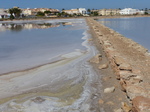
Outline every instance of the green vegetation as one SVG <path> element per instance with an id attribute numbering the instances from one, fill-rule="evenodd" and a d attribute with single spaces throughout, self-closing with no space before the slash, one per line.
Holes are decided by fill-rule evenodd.
<path id="1" fill-rule="evenodd" d="M 93 13 L 92 11 L 90 15 L 93 16 L 98 16 L 98 11 L 93 11 Z"/>
<path id="2" fill-rule="evenodd" d="M 21 13 L 22 13 L 22 10 L 18 8 L 12 8 L 7 11 L 10 13 L 10 19 L 19 18 Z"/>
<path id="3" fill-rule="evenodd" d="M 50 14 L 52 12 L 48 11 L 44 11 L 45 14 Z"/>
<path id="4" fill-rule="evenodd" d="M 37 12 L 36 16 L 45 16 L 45 13 L 44 13 L 40 11 L 38 12 Z"/>
<path id="5" fill-rule="evenodd" d="M 91 12 L 91 10 L 89 9 L 87 11 L 89 15 Z"/>

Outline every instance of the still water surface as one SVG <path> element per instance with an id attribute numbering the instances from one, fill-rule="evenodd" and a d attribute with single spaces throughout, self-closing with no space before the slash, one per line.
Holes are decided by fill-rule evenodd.
<path id="1" fill-rule="evenodd" d="M 4 22 L 0 23 L 0 77 L 0 111 L 3 112 L 93 112 L 100 111 L 100 107 L 91 109 L 92 107 L 97 105 L 100 94 L 96 93 L 101 91 L 101 84 L 98 77 L 99 77 L 92 67 L 88 62 L 89 59 L 98 53 L 95 47 L 91 45 L 88 40 L 92 36 L 88 32 L 88 28 L 84 19 L 71 19 L 67 20 L 62 20 L 40 21 L 26 21 Z"/>
<path id="2" fill-rule="evenodd" d="M 65 21 L 60 22 L 48 21 L 37 21 L 27 22 L 21 23 L 17 22 L 1 23 L 0 25 L 1 29 L 0 34 L 0 74 L 3 73 L 20 70 L 27 68 L 34 67 L 34 66 L 50 62 L 56 60 L 53 58 L 58 58 L 60 55 L 68 53 L 77 49 L 85 50 L 85 47 L 81 45 L 83 41 L 83 39 L 82 39 L 85 28 L 81 26 L 80 22 L 84 22 L 79 20 L 75 22 L 77 23 L 69 23 Z M 86 23 L 81 23 L 84 24 Z"/>
<path id="3" fill-rule="evenodd" d="M 150 29 L 149 31 L 150 27 L 150 17 L 139 17 L 135 18 L 122 18 L 108 19 L 104 19 L 98 20 L 99 22 L 112 29 L 118 32 L 128 38 L 130 38 L 134 40 L 136 42 L 142 45 L 150 51 Z"/>

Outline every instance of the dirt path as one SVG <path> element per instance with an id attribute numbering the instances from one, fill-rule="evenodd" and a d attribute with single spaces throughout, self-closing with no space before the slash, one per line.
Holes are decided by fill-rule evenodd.
<path id="1" fill-rule="evenodd" d="M 110 74 L 112 72 L 105 73 L 104 74 L 108 76 L 103 76 L 103 87 L 109 87 L 114 86 L 115 88 L 115 92 L 104 94 L 104 102 L 100 99 L 100 103 L 104 105 L 106 112 L 108 112 L 106 108 L 111 108 L 111 105 L 116 112 L 122 110 L 118 108 L 122 108 L 125 112 L 133 111 L 138 112 L 150 111 L 150 98 L 150 86 L 150 55 L 145 48 L 130 39 L 127 38 L 110 29 L 99 23 L 92 18 L 87 18 L 87 22 L 91 30 L 91 34 L 96 38 L 94 40 L 101 51 L 103 50 L 109 62 L 108 62 L 110 66 L 108 69 L 113 70 L 115 74 L 116 75 Z M 109 106 L 105 105 L 105 100 Z M 118 107 L 117 111 L 114 107 Z M 103 61 L 98 65 L 96 66 L 99 66 L 102 62 L 103 64 Z M 105 72 L 105 69 L 103 69 L 102 72 L 104 71 Z M 119 85 L 121 85 L 121 90 L 119 86 Z M 110 102 L 107 101 L 110 100 Z M 103 57 L 102 60 L 104 59 Z M 142 99 L 144 100 L 139 100 Z M 146 104 L 145 106 L 143 105 Z M 142 109 L 141 107 L 142 104 Z"/>

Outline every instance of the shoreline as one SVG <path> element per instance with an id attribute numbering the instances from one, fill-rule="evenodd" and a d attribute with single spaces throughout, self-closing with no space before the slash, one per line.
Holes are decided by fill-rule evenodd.
<path id="1" fill-rule="evenodd" d="M 96 19 L 105 18 L 120 18 L 133 17 L 150 17 L 150 15 L 122 15 L 118 16 L 95 16 L 91 17 L 93 16 L 89 17 L 63 17 L 49 18 L 35 18 L 37 19 L 33 18 L 25 19 L 20 19 L 8 20 L 4 20 L 0 21 L 0 22 L 4 22 L 7 21 L 5 22 L 10 21 L 10 22 L 17 21 L 26 21 L 31 20 L 29 21 L 34 20 L 50 20 L 63 19 L 81 19 L 92 18 Z"/>
<path id="2" fill-rule="evenodd" d="M 74 71 L 67 71 L 73 73 L 73 75 L 77 75 L 76 71 L 80 71 L 79 67 L 83 69 L 83 72 L 81 69 L 81 74 L 76 77 L 81 77 L 79 80 L 79 84 L 81 90 L 86 87 L 86 91 L 91 91 L 89 97 L 85 96 L 88 94 L 81 94 L 85 99 L 88 98 L 92 101 L 90 104 L 91 107 L 90 110 L 97 111 L 99 110 L 103 112 L 131 112 L 131 110 L 135 112 L 146 112 L 144 111 L 139 111 L 139 107 L 142 105 L 138 105 L 139 96 L 144 99 L 150 98 L 149 85 L 150 85 L 149 81 L 150 77 L 147 76 L 150 74 L 150 56 L 146 49 L 137 43 L 108 28 L 96 21 L 92 18 L 88 17 L 86 20 L 88 27 L 89 25 L 89 33 L 91 38 L 84 38 L 88 35 L 85 35 L 81 38 L 85 41 L 81 44 L 84 45 L 88 44 L 91 51 L 87 51 L 92 53 L 84 56 L 77 56 L 77 60 L 74 56 L 66 60 L 58 60 L 58 62 L 50 63 L 33 68 L 33 69 L 37 69 L 42 68 L 40 72 L 43 72 L 43 70 L 48 70 L 52 67 L 48 64 L 57 64 L 59 72 L 60 71 L 59 66 L 70 66 L 68 64 L 73 57 L 72 63 L 73 65 L 78 62 L 78 66 L 76 66 L 70 69 L 65 70 L 70 70 L 74 69 Z M 29 69 L 30 72 L 28 77 L 34 78 L 36 80 L 40 82 L 43 81 L 43 84 L 32 86 L 36 89 L 31 90 L 32 92 L 37 93 L 37 91 L 46 91 L 46 93 L 37 94 L 41 97 L 36 97 L 31 99 L 32 103 L 37 100 L 44 102 L 46 98 L 40 96 L 51 94 L 47 91 L 55 88 L 50 88 L 49 80 L 47 79 L 42 80 L 43 75 L 37 74 L 38 70 L 33 71 Z M 68 93 L 68 88 L 75 88 L 75 90 L 70 92 L 71 95 L 74 96 L 73 94 L 80 89 L 73 84 L 70 86 L 64 87 Z M 105 93 L 103 90 L 114 86 L 115 90 L 109 93 Z M 98 53 L 98 62 L 89 58 L 87 55 L 93 56 Z M 7 80 L 10 82 L 16 78 L 7 77 L 7 75 L 2 75 L 5 81 Z M 89 78 L 89 82 L 85 85 L 91 85 L 89 86 L 83 86 L 82 82 L 87 79 L 87 74 Z M 18 71 L 16 74 L 20 77 L 24 76 L 24 78 L 19 78 L 22 80 L 27 77 L 24 73 L 20 76 L 18 73 L 23 71 Z M 45 76 L 51 80 L 49 75 L 47 71 L 45 71 Z M 15 87 L 19 92 L 20 90 L 18 85 L 22 86 L 22 82 Z M 59 81 L 61 81 L 57 84 L 65 83 L 59 79 L 61 78 L 57 77 L 55 78 Z M 83 111 L 86 106 L 86 102 L 81 106 Z M 107 66 L 103 68 L 99 69 L 100 65 L 104 65 L 105 63 Z M 84 77 L 80 75 L 84 72 L 84 70 L 86 75 Z M 65 84 L 69 83 L 62 76 L 62 80 L 66 81 Z M 41 75 L 41 81 L 36 77 Z M 96 47 L 99 52 L 91 48 Z M 10 102 L 10 106 L 14 107 L 14 104 Z M 67 75 L 64 70 L 64 74 L 61 75 Z M 15 106 L 19 106 L 16 102 Z M 142 99 L 142 104 L 145 103 Z M 66 54 L 65 56 L 71 56 L 67 54 Z M 97 56 L 93 57 L 97 59 Z M 79 63 L 82 59 L 82 63 Z M 20 81 L 17 78 L 16 81 Z M 29 93 L 25 92 L 25 95 Z M 71 98 L 69 101 L 72 102 Z M 9 90 L 6 89 L 8 93 Z M 89 45 L 92 44 L 92 47 Z M 29 90 L 23 89 L 27 91 Z M 93 65 L 92 66 L 87 65 Z M 25 80 L 28 81 L 28 79 Z M 44 84 L 47 83 L 47 85 Z M 64 101 L 66 97 L 65 96 Z M 78 19 L 80 18 L 75 18 Z M 78 87 L 78 82 L 77 85 Z"/>
<path id="3" fill-rule="evenodd" d="M 149 74 L 150 72 L 150 68 L 149 64 L 150 62 L 150 58 L 149 53 L 148 53 L 146 48 L 142 47 L 141 45 L 137 43 L 132 40 L 125 37 L 111 29 L 105 26 L 94 20 L 96 18 L 87 18 L 87 23 L 88 21 L 89 26 L 93 31 L 96 40 L 102 48 L 109 62 L 109 64 L 115 75 L 110 77 L 116 77 L 115 83 L 116 82 L 119 82 L 121 86 L 122 94 L 125 94 L 126 98 L 127 98 L 128 102 L 121 103 L 123 101 L 120 101 L 121 106 L 118 110 L 122 110 L 126 112 L 132 111 L 135 112 L 141 112 L 145 111 L 150 108 L 150 106 L 145 106 L 143 110 L 139 107 L 146 102 L 147 105 L 147 100 L 150 101 L 150 92 L 149 88 L 150 86 L 149 82 L 150 78 Z M 105 82 L 101 85 L 105 86 Z M 140 102 L 142 101 L 138 99 L 143 99 L 141 104 Z M 115 82 L 110 82 L 110 83 L 114 83 Z"/>
<path id="4" fill-rule="evenodd" d="M 83 32 L 83 36 L 82 38 L 83 40 L 82 45 L 86 47 L 87 48 L 87 52 L 83 52 L 79 53 L 81 55 L 79 55 L 74 52 L 63 55 L 64 60 L 59 61 L 55 63 L 51 63 L 44 65 L 38 67 L 33 70 L 26 71 L 22 71 L 6 75 L 1 76 L 1 85 L 0 87 L 2 91 L 1 92 L 1 99 L 0 104 L 1 102 L 0 110 L 3 110 L 4 112 L 11 111 L 15 111 L 17 110 L 22 111 L 24 110 L 29 112 L 33 110 L 38 111 L 44 111 L 46 112 L 50 110 L 59 111 L 81 111 L 85 112 L 90 111 L 97 111 L 99 107 L 97 101 L 95 101 L 98 96 L 97 93 L 100 89 L 100 83 L 98 79 L 96 78 L 98 77 L 96 73 L 93 69 L 93 68 L 88 61 L 90 58 L 94 56 L 97 52 L 97 51 L 94 46 L 90 46 L 88 42 L 90 42 L 88 40 L 92 36 L 88 33 Z M 88 30 L 88 26 L 86 26 L 86 31 Z M 92 108 L 95 107 L 96 105 L 96 108 Z"/>

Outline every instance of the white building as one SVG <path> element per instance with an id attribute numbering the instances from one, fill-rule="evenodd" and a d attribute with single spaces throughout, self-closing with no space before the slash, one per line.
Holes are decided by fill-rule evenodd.
<path id="1" fill-rule="evenodd" d="M 77 14 L 83 14 L 81 15 L 87 14 L 87 12 L 85 8 L 81 8 L 77 9 L 73 9 L 69 10 L 64 10 L 62 11 L 68 14 L 72 14 L 71 15 L 75 14 L 79 15 Z"/>
<path id="2" fill-rule="evenodd" d="M 69 10 L 63 10 L 64 13 L 65 11 L 65 13 L 73 15 L 74 14 L 80 14 L 79 10 L 77 9 L 73 9 Z"/>
<path id="3" fill-rule="evenodd" d="M 24 15 L 32 15 L 32 10 L 29 8 L 25 9 L 23 9 L 22 12 Z"/>
<path id="4" fill-rule="evenodd" d="M 5 12 L 7 11 L 4 9 L 0 9 L 0 19 L 3 18 L 7 18 L 5 17 L 9 16 L 9 14 Z"/>
<path id="5" fill-rule="evenodd" d="M 87 14 L 87 10 L 84 8 L 80 8 L 78 9 L 80 13 L 81 14 Z"/>
<path id="6" fill-rule="evenodd" d="M 140 14 L 144 14 L 144 11 L 141 11 L 137 9 L 127 8 L 123 9 L 120 11 L 121 16 L 122 15 L 127 15 Z"/>

